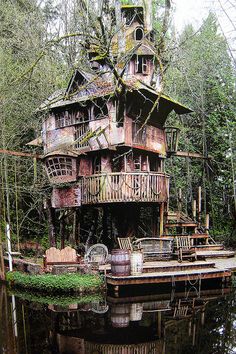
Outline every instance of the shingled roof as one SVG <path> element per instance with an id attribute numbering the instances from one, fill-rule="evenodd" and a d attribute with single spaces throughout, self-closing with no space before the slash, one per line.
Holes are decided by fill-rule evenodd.
<path id="1" fill-rule="evenodd" d="M 46 100 L 43 103 L 39 108 L 40 111 L 53 109 L 61 107 L 70 106 L 74 104 L 93 100 L 100 97 L 108 98 L 107 97 L 116 95 L 117 85 L 115 82 L 100 75 L 94 75 L 77 70 L 71 79 L 66 89 L 59 90 L 55 92 Z M 192 110 L 177 101 L 176 101 L 164 94 L 157 91 L 150 86 L 147 85 L 135 77 L 131 77 L 130 79 L 122 81 L 126 87 L 126 91 L 130 93 L 135 92 L 139 92 L 146 97 L 155 101 L 157 97 L 161 97 L 164 100 L 169 102 L 176 113 L 183 114 L 192 112 Z M 76 89 L 71 90 L 79 75 L 84 78 L 84 82 L 76 86 Z"/>

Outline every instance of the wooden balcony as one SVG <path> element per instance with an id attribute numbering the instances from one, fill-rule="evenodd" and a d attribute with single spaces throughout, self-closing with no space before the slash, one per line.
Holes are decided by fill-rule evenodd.
<path id="1" fill-rule="evenodd" d="M 147 172 L 134 172 L 126 173 L 123 172 L 119 173 L 114 173 L 98 174 L 86 177 L 83 177 L 81 187 L 81 194 L 82 204 L 112 203 L 115 202 L 163 202 L 167 201 L 169 194 L 169 176 L 163 173 Z"/>

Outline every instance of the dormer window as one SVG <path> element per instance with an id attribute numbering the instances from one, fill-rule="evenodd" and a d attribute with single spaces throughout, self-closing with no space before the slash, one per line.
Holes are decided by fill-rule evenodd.
<path id="1" fill-rule="evenodd" d="M 144 75 L 148 75 L 149 71 L 148 59 L 142 56 L 137 56 L 136 61 L 136 68 L 135 72 L 138 73 L 140 73 Z"/>
<path id="2" fill-rule="evenodd" d="M 143 28 L 139 27 L 137 27 L 134 32 L 134 39 L 137 41 L 141 41 L 143 38 L 144 37 L 144 33 Z"/>

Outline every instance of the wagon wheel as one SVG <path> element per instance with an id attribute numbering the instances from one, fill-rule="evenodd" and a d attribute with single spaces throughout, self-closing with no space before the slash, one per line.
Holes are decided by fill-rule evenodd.
<path id="1" fill-rule="evenodd" d="M 89 263 L 92 262 L 98 263 L 101 264 L 105 263 L 108 256 L 108 251 L 107 247 L 103 244 L 98 244 L 100 243 L 93 245 L 87 250 L 87 251 L 85 255 L 85 261 Z"/>
<path id="2" fill-rule="evenodd" d="M 99 303 L 93 303 L 92 306 L 91 311 L 98 314 L 104 314 L 108 311 L 109 307 L 107 304 L 103 304 L 103 305 Z"/>

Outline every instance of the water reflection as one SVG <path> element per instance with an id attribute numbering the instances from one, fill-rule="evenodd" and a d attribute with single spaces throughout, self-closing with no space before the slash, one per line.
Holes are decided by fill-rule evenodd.
<path id="1" fill-rule="evenodd" d="M 0 336 L 0 353 L 15 354 L 47 354 L 51 353 L 64 354 L 132 354 L 154 354 L 202 353 L 206 354 L 221 353 L 235 353 L 236 324 L 234 293 L 227 289 L 215 289 L 201 290 L 200 293 L 190 289 L 181 291 L 173 291 L 149 295 L 141 295 L 118 298 L 109 296 L 105 297 L 97 296 L 93 297 L 60 299 L 40 298 L 36 295 L 20 293 L 8 294 L 6 288 L 2 286 L 0 290 L 0 321 L 1 325 Z"/>

